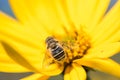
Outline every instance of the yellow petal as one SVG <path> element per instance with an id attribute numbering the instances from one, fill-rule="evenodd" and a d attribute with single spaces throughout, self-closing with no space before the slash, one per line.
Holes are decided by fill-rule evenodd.
<path id="1" fill-rule="evenodd" d="M 85 71 L 81 66 L 75 65 L 74 64 L 74 68 L 72 65 L 71 70 L 69 74 L 70 74 L 70 79 L 73 80 L 86 80 L 86 75 Z M 83 74 L 82 75 L 82 73 L 83 73 Z"/>
<path id="2" fill-rule="evenodd" d="M 39 56 L 37 56 L 41 59 L 37 61 L 38 62 L 34 61 L 34 58 L 32 61 L 33 56 L 31 56 L 27 55 L 31 58 L 31 61 L 27 61 L 29 60 L 27 59 L 21 55 L 19 54 L 21 53 L 19 53 L 11 47 L 5 43 L 3 41 L 2 43 L 8 55 L 15 61 L 22 66 L 26 68 L 32 70 L 30 71 L 42 73 L 48 75 L 57 75 L 61 73 L 63 71 L 64 67 L 65 66 L 59 66 L 59 64 L 53 64 L 47 67 L 41 67 L 42 65 L 44 56 L 43 55 Z"/>
<path id="3" fill-rule="evenodd" d="M 103 43 L 107 40 L 113 36 L 115 36 L 117 32 L 117 34 L 118 34 L 120 30 L 120 25 L 119 27 L 120 23 L 120 19 L 119 21 L 116 21 L 116 23 L 114 23 L 113 27 L 114 25 L 114 29 L 109 26 L 109 29 L 108 30 L 103 32 L 104 33 L 99 33 L 104 35 L 102 35 L 98 37 L 97 37 L 96 41 L 92 42 L 94 47 L 95 46 L 99 45 L 99 43 Z M 120 40 L 120 36 L 116 36 L 118 40 L 116 41 L 119 41 Z M 100 35 L 98 34 L 99 35 L 94 35 L 96 36 Z M 101 30 L 102 32 L 102 29 Z M 103 28 L 103 30 L 104 30 L 104 29 Z M 114 41 L 115 41 L 115 40 L 114 39 Z"/>
<path id="4" fill-rule="evenodd" d="M 9 0 L 11 7 L 13 9 L 15 16 L 18 18 L 18 20 L 20 20 L 21 23 L 25 23 L 25 22 L 28 23 L 31 19 L 32 18 L 31 14 L 29 13 L 29 10 L 26 8 L 26 6 L 23 5 L 20 3 L 20 0 L 19 0 L 19 4 L 17 3 L 18 1 L 15 1 L 15 0 Z M 21 5 L 21 6 L 20 5 Z M 21 7 L 21 8 L 20 8 Z M 30 23 L 31 24 L 31 23 Z"/>
<path id="5" fill-rule="evenodd" d="M 88 21 L 90 25 L 90 26 L 87 27 L 90 29 L 91 33 L 92 31 L 96 26 L 98 23 L 99 25 L 99 23 L 104 16 L 107 10 L 110 3 L 110 0 L 97 0 L 97 3 L 96 2 L 94 7 L 93 5 L 93 13 L 89 20 Z M 95 1 L 96 1 L 96 0 L 92 0 Z M 88 14 L 89 16 L 89 11 Z M 89 4 L 89 3 L 88 2 L 88 4 Z M 88 7 L 89 7 L 89 6 L 88 5 Z"/>
<path id="6" fill-rule="evenodd" d="M 120 41 L 120 31 L 117 31 L 116 33 L 103 42 L 104 43 L 116 42 Z"/>
<path id="7" fill-rule="evenodd" d="M 75 23 L 70 20 L 70 18 L 67 13 L 68 13 L 66 8 L 66 4 L 65 1 L 62 1 L 62 0 L 54 0 L 54 5 L 55 5 L 56 12 L 58 14 L 58 17 L 61 20 L 61 24 L 63 25 L 61 27 L 63 27 L 66 33 L 70 33 L 71 34 L 71 31 L 75 31 L 76 30 L 76 26 L 78 29 L 80 29 L 77 24 L 74 24 Z M 80 31 L 78 30 L 78 31 Z"/>
<path id="8" fill-rule="evenodd" d="M 15 33 L 18 33 L 16 35 L 19 35 L 20 38 L 25 38 L 26 40 L 31 40 L 29 41 L 34 40 L 38 42 L 41 40 L 44 40 L 48 35 L 48 33 L 47 32 L 43 30 L 42 27 L 40 27 L 41 29 L 39 30 L 40 32 L 39 33 L 33 28 L 30 27 L 32 26 L 27 26 L 23 25 L 18 22 L 17 23 L 17 19 L 16 21 L 15 19 L 0 11 L 0 20 L 1 28 L 0 26 L 1 32 L 2 33 L 10 33 L 15 35 Z M 34 37 L 32 39 L 27 37 L 31 37 L 29 36 Z M 27 43 L 28 41 L 25 42 Z"/>
<path id="9" fill-rule="evenodd" d="M 77 28 L 78 32 L 80 28 L 81 30 L 80 26 L 81 24 L 84 25 L 86 25 L 84 26 L 88 28 L 86 29 L 92 29 L 90 28 L 94 25 L 95 26 L 101 19 L 106 11 L 109 4 L 110 0 L 85 0 L 86 1 L 82 0 L 67 0 L 63 1 L 55 0 L 56 7 L 59 15 L 65 26 L 69 31 L 70 29 L 69 29 L 70 27 L 73 31 L 74 30 Z"/>
<path id="10" fill-rule="evenodd" d="M 87 66 L 100 71 L 105 72 L 112 75 L 116 76 L 120 78 L 120 65 L 112 60 L 107 58 L 105 59 L 104 57 L 104 59 L 90 58 L 83 58 L 85 59 L 76 60 L 75 62 L 82 65 Z"/>
<path id="11" fill-rule="evenodd" d="M 10 57 L 14 58 L 18 57 L 21 58 L 21 57 L 25 59 L 25 61 L 26 59 L 28 63 L 29 63 L 36 68 L 40 69 L 38 68 L 40 68 L 40 63 L 42 63 L 42 61 L 44 57 L 43 57 L 45 52 L 39 51 L 38 49 L 38 51 L 32 48 L 27 47 L 24 45 L 19 44 L 17 43 L 12 41 L 10 42 L 14 42 L 12 44 L 12 46 L 8 44 L 4 43 L 4 45 L 7 51 L 8 49 L 9 53 L 10 55 L 11 53 L 11 57 L 9 54 Z M 12 55 L 13 54 L 15 55 Z M 24 63 L 24 60 L 23 61 Z"/>
<path id="12" fill-rule="evenodd" d="M 50 77 L 42 74 L 34 73 L 36 74 L 33 74 L 24 78 L 20 79 L 21 80 L 46 80 Z"/>
<path id="13" fill-rule="evenodd" d="M 86 80 L 86 73 L 85 69 L 81 66 L 75 63 L 71 64 L 73 65 L 73 69 L 75 69 L 77 73 L 76 75 L 78 75 L 77 78 L 78 76 L 79 80 Z"/>
<path id="14" fill-rule="evenodd" d="M 120 25 L 119 27 L 120 23 L 120 15 L 119 17 L 120 11 L 120 1 L 118 0 L 117 2 L 111 10 L 106 14 L 104 18 L 101 22 L 102 23 L 98 23 L 100 24 L 96 26 L 98 27 L 95 27 L 91 34 L 93 35 L 91 35 L 92 37 L 92 42 L 95 46 L 98 45 L 98 44 L 103 42 L 105 40 L 110 38 L 108 37 L 114 36 L 114 32 L 115 33 L 120 30 Z"/>
<path id="15" fill-rule="evenodd" d="M 52 33 L 54 33 L 54 32 L 58 34 L 64 34 L 64 31 L 62 27 L 60 26 L 64 26 L 61 23 L 60 19 L 59 19 L 57 14 L 56 13 L 55 6 L 53 1 L 45 0 L 46 1 L 40 0 L 35 0 L 37 1 L 29 0 L 31 1 L 17 0 L 18 1 L 14 0 L 10 0 L 10 3 L 12 7 L 14 12 L 15 12 L 15 14 L 18 18 L 19 19 L 25 24 L 27 23 L 30 24 L 34 25 L 32 27 L 35 27 L 37 29 L 38 27 L 38 30 L 40 26 L 44 27 L 44 28 Z M 35 25 L 38 24 L 37 28 Z M 55 29 L 54 31 L 52 30 Z"/>
<path id="16" fill-rule="evenodd" d="M 21 73 L 21 72 L 31 72 L 32 71 L 18 64 L 13 61 L 13 62 L 11 61 L 11 63 L 3 62 L 3 61 L 1 62 L 1 60 L 0 60 L 0 72 L 7 72 L 7 73 Z M 11 59 L 10 59 L 11 60 Z"/>
<path id="17" fill-rule="evenodd" d="M 72 68 L 70 72 L 70 79 L 73 80 L 79 80 L 78 74 L 76 70 L 73 68 Z M 82 76 L 82 75 L 81 74 L 81 76 Z"/>
<path id="18" fill-rule="evenodd" d="M 51 75 L 50 76 L 61 74 L 59 73 L 63 72 L 64 66 L 57 63 L 53 63 L 55 64 L 51 64 L 45 67 L 40 68 L 43 69 L 43 73 L 47 75 Z"/>
<path id="19" fill-rule="evenodd" d="M 34 30 L 30 30 L 30 32 L 28 26 L 27 28 L 24 26 L 18 23 L 17 21 L 1 12 L 0 13 L 0 18 L 1 16 L 0 21 L 1 26 L 0 29 L 1 36 L 3 34 L 4 35 L 11 38 L 15 38 L 16 40 L 20 42 L 20 41 L 26 43 L 30 46 L 30 45 L 34 47 L 34 48 L 38 48 L 37 47 L 39 48 L 39 43 L 40 45 L 43 45 L 44 41 L 48 35 L 46 32 L 42 31 L 41 30 L 41 34 L 36 34 L 38 33 L 34 34 Z M 40 41 L 42 41 L 42 44 L 41 43 Z M 45 34 L 42 34 L 43 33 Z"/>
<path id="20" fill-rule="evenodd" d="M 93 0 L 89 1 L 89 0 L 84 1 L 82 0 L 69 0 L 71 1 L 67 0 L 66 0 L 67 4 L 65 5 L 67 5 L 68 15 L 70 16 L 71 20 L 73 20 L 74 22 L 74 20 L 78 22 L 79 20 L 79 25 L 82 24 L 86 24 L 92 20 L 90 19 L 94 17 L 92 16 L 97 16 L 98 20 L 99 19 L 97 15 L 99 15 L 100 18 L 105 12 L 106 7 L 108 6 L 109 0 L 103 1 L 105 0 L 96 0 L 98 1 Z M 95 15 L 93 15 L 97 13 L 98 13 L 100 14 Z M 97 18 L 96 21 L 97 23 Z M 99 8 L 99 12 L 98 11 Z"/>
<path id="21" fill-rule="evenodd" d="M 64 79 L 67 80 L 86 80 L 86 73 L 83 67 L 75 63 L 73 63 L 72 66 L 67 66 L 66 70 L 65 68 Z"/>
<path id="22" fill-rule="evenodd" d="M 70 74 L 71 68 L 71 66 L 67 66 L 69 67 L 66 67 L 64 74 L 64 80 L 71 80 Z"/>
<path id="23" fill-rule="evenodd" d="M 4 47 L 6 51 L 6 52 L 8 55 L 9 56 L 15 61 L 19 64 L 33 71 L 38 72 L 40 72 L 34 68 L 31 63 L 30 63 L 23 57 L 21 56 L 23 55 L 21 55 L 16 51 L 8 45 L 6 43 L 2 42 L 2 44 Z"/>
<path id="24" fill-rule="evenodd" d="M 30 72 L 30 70 L 20 65 L 11 59 L 7 54 L 4 49 L 2 45 L 0 43 L 0 55 L 1 53 L 0 58 L 0 71 L 3 72 L 11 72 L 13 73 L 16 72 L 14 73 L 19 72 Z"/>
<path id="25" fill-rule="evenodd" d="M 13 10 L 13 11 L 15 15 L 21 23 L 28 25 L 30 24 L 31 26 L 30 27 L 34 25 L 35 25 L 37 25 L 33 23 L 37 21 L 38 20 L 35 20 L 34 16 L 31 11 L 27 8 L 27 5 L 25 5 L 24 1 L 20 0 L 17 1 L 13 0 L 9 0 L 10 5 Z M 33 27 L 35 28 L 36 26 Z M 18 11 L 18 9 L 19 9 L 19 10 Z"/>
<path id="26" fill-rule="evenodd" d="M 19 56 L 21 56 L 31 64 L 35 67 L 39 69 L 40 65 L 39 65 L 41 62 L 43 58 L 43 56 L 45 52 L 41 51 L 41 48 L 40 50 L 35 48 L 31 48 L 31 46 L 27 46 L 23 44 L 13 41 L 15 40 L 11 40 L 8 38 L 3 38 L 8 40 L 5 42 L 8 42 L 6 43 L 12 46 L 9 47 L 13 49 L 12 50 L 14 50 L 9 52 L 12 54 L 14 54 L 12 52 L 14 52 L 15 55 L 11 55 L 14 56 L 11 58 L 16 58 L 17 55 L 15 54 L 19 53 L 18 57 Z M 8 47 L 8 45 L 6 47 L 6 45 L 5 43 L 6 48 L 7 47 Z M 9 48 L 6 50 L 10 50 Z"/>
<path id="27" fill-rule="evenodd" d="M 24 26 L 20 24 L 13 19 L 8 16 L 7 16 L 1 12 L 0 15 L 1 19 L 0 17 L 0 25 L 1 23 L 0 32 L 0 40 L 1 40 L 6 43 L 8 44 L 19 53 L 21 54 L 18 54 L 23 56 L 21 57 L 23 57 L 34 66 L 39 69 L 41 61 L 42 61 L 44 53 L 45 53 L 45 43 L 44 45 L 45 38 L 49 35 L 45 35 L 48 34 L 43 31 L 41 31 L 41 34 L 38 34 L 34 33 L 34 29 L 33 31 L 31 30 L 27 27 L 27 28 Z M 43 33 L 45 34 L 42 34 Z"/>
<path id="28" fill-rule="evenodd" d="M 27 4 L 25 4 L 25 1 L 23 0 L 16 0 L 18 1 L 14 0 L 9 0 L 10 3 L 14 13 L 18 19 L 20 23 L 24 23 L 22 24 L 26 26 L 29 28 L 27 31 L 30 29 L 31 30 L 34 32 L 31 34 L 37 33 L 37 34 L 33 36 L 35 36 L 39 34 L 44 34 L 45 35 L 46 30 L 44 28 L 45 26 L 41 24 L 41 22 L 37 19 L 36 19 L 35 15 L 34 15 L 31 13 L 35 11 L 30 11 L 33 9 L 30 8 L 29 10 L 28 7 L 27 5 L 28 5 L 28 1 L 26 2 Z M 38 35 L 41 36 L 43 37 L 43 35 Z"/>
<path id="29" fill-rule="evenodd" d="M 97 46 L 89 49 L 88 51 L 84 57 L 93 58 L 94 57 L 95 58 L 99 57 L 97 58 L 107 58 L 112 56 L 116 54 L 120 51 L 120 42 L 116 42 L 112 43 L 108 43 Z"/>

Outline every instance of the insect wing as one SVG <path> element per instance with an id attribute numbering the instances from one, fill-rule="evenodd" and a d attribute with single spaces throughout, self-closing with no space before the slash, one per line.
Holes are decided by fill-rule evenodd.
<path id="1" fill-rule="evenodd" d="M 46 52 L 43 60 L 42 67 L 45 68 L 49 67 L 50 65 L 54 63 L 53 58 L 52 60 L 51 56 L 49 56 Z"/>

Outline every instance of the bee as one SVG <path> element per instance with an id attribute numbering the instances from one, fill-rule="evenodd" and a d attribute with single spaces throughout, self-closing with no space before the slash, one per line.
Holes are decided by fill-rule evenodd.
<path id="1" fill-rule="evenodd" d="M 60 66 L 64 65 L 65 59 L 66 61 L 67 53 L 66 55 L 65 51 L 60 42 L 53 37 L 49 36 L 51 37 L 47 37 L 45 41 L 46 46 L 46 50 L 47 50 L 45 53 L 42 65 L 43 70 L 44 69 L 49 67 L 53 64 L 56 63 Z"/>
<path id="2" fill-rule="evenodd" d="M 45 43 L 46 43 L 48 52 L 47 55 L 51 57 L 50 58 L 54 59 L 52 60 L 59 63 L 63 63 L 66 58 L 66 54 L 62 46 L 59 42 L 60 41 L 58 41 L 53 37 L 47 37 Z"/>

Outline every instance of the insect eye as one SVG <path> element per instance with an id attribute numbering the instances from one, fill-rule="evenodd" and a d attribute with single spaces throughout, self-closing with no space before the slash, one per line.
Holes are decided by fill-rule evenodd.
<path id="1" fill-rule="evenodd" d="M 44 42 L 48 43 L 49 41 L 53 40 L 53 37 L 47 37 L 46 41 Z"/>

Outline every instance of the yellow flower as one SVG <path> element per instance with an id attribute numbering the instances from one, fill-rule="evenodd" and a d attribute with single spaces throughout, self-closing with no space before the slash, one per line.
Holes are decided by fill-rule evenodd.
<path id="1" fill-rule="evenodd" d="M 106 12 L 110 2 L 110 0 L 33 0 L 9 0 L 10 3 L 15 15 L 17 19 L 18 20 L 11 18 L 13 17 L 8 16 L 4 13 L 0 12 L 0 38 L 1 42 L 0 47 L 0 71 L 3 72 L 32 72 L 36 73 L 32 75 L 21 80 L 45 80 L 49 78 L 49 76 L 57 75 L 63 72 L 64 76 L 64 80 L 86 80 L 86 71 L 85 66 L 88 67 L 111 74 L 115 76 L 120 77 L 120 65 L 109 58 L 110 57 L 116 54 L 120 51 L 120 1 L 117 1 L 117 2 L 111 10 L 107 13 Z M 45 39 L 50 36 L 54 36 L 56 40 L 58 40 L 61 46 L 62 45 L 63 46 L 66 56 L 67 54 L 65 61 L 65 65 L 55 61 L 51 64 L 48 64 L 48 66 L 42 66 L 47 62 L 44 62 L 45 56 L 46 53 L 50 53 L 46 48 Z"/>

